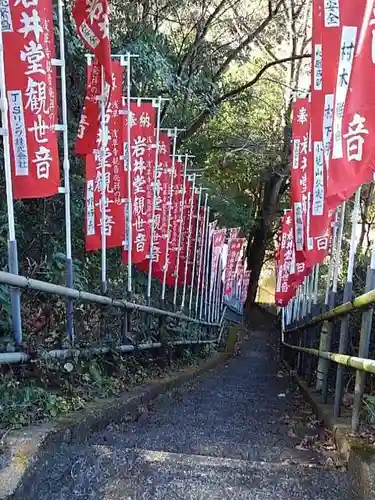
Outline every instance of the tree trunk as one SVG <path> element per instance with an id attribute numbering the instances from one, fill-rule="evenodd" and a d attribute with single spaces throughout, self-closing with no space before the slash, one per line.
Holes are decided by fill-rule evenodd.
<path id="1" fill-rule="evenodd" d="M 281 195 L 286 184 L 287 174 L 282 175 L 275 171 L 267 182 L 265 187 L 261 210 L 258 222 L 248 238 L 247 257 L 248 268 L 251 272 L 246 303 L 245 306 L 246 312 L 249 312 L 256 299 L 256 294 L 260 275 L 265 257 L 265 256 L 271 233 L 272 225 L 278 212 L 278 207 Z M 283 171 L 282 167 L 279 171 Z"/>

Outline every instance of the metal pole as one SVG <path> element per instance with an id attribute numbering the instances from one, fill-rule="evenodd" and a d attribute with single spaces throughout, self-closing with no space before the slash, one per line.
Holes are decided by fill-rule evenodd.
<path id="1" fill-rule="evenodd" d="M 222 267 L 221 260 L 220 256 L 217 263 L 217 267 L 215 275 L 215 288 L 213 292 L 213 299 L 211 309 L 211 321 L 213 321 L 215 317 L 216 318 L 218 314 L 218 310 L 220 307 L 220 297 L 221 289 L 220 285 L 221 279 L 221 275 Z"/>
<path id="2" fill-rule="evenodd" d="M 362 318 L 360 338 L 358 357 L 363 358 L 368 358 L 370 349 L 370 344 L 372 332 L 372 326 L 373 320 L 374 308 L 373 306 L 362 313 Z M 359 418 L 362 407 L 362 399 L 364 391 L 366 376 L 366 372 L 357 371 L 356 375 L 354 397 L 352 417 L 352 430 L 357 432 L 359 423 Z M 371 260 L 366 279 L 366 287 L 365 292 L 367 292 L 375 289 L 375 244 L 373 244 L 371 256 Z"/>
<path id="3" fill-rule="evenodd" d="M 192 270 L 192 276 L 190 286 L 189 309 L 189 316 L 191 316 L 193 293 L 195 278 L 195 272 L 197 255 L 198 241 L 199 233 L 200 217 L 200 213 L 202 194 L 202 187 L 200 187 L 198 193 L 198 200 L 197 213 L 196 224 L 195 237 L 193 257 Z"/>
<path id="4" fill-rule="evenodd" d="M 66 245 L 66 283 L 68 288 L 73 288 L 73 277 L 72 249 L 71 228 L 70 183 L 70 165 L 69 154 L 68 131 L 67 99 L 66 82 L 65 37 L 63 10 L 63 0 L 58 0 L 59 45 L 60 58 L 61 92 L 62 129 L 63 135 L 63 159 L 64 187 L 63 189 L 65 201 L 65 223 Z M 67 336 L 71 343 L 74 343 L 73 306 L 73 301 L 68 299 L 66 308 L 67 312 Z"/>
<path id="5" fill-rule="evenodd" d="M 159 96 L 157 104 L 157 115 L 156 132 L 155 157 L 154 168 L 153 191 L 153 200 L 151 224 L 150 246 L 148 280 L 147 295 L 148 306 L 151 304 L 151 291 L 152 275 L 153 255 L 154 245 L 155 221 L 156 201 L 157 193 L 158 175 L 159 161 L 160 139 L 160 130 L 161 110 L 161 106 L 162 98 Z"/>
<path id="6" fill-rule="evenodd" d="M 101 86 L 102 84 L 100 103 L 101 127 L 101 143 L 100 148 L 101 170 L 101 244 L 102 248 L 101 259 L 101 292 L 103 295 L 107 293 L 107 282 L 106 259 L 107 250 L 106 243 L 106 204 L 107 200 L 106 195 L 106 173 L 105 160 L 108 137 L 106 119 L 106 100 L 105 85 L 104 70 L 101 66 Z"/>
<path id="7" fill-rule="evenodd" d="M 181 307 L 181 311 L 183 311 L 185 303 L 186 294 L 187 276 L 188 268 L 188 264 L 190 253 L 190 244 L 191 238 L 193 210 L 194 206 L 195 185 L 196 177 L 194 173 L 193 175 L 192 190 L 192 194 L 190 202 L 189 222 L 188 231 L 188 239 L 187 244 L 186 259 L 184 273 L 183 291 L 182 296 Z"/>
<path id="8" fill-rule="evenodd" d="M 208 207 L 207 208 L 208 200 L 208 195 L 206 192 L 205 196 L 204 209 L 203 228 L 203 232 L 201 236 L 200 260 L 199 262 L 198 277 L 197 290 L 195 308 L 195 317 L 198 318 L 198 307 L 200 302 L 203 295 L 203 289 L 201 295 L 200 294 L 201 285 L 204 286 L 204 279 L 201 280 L 201 273 L 204 272 L 205 266 L 206 234 L 207 221 L 207 217 Z"/>
<path id="9" fill-rule="evenodd" d="M 176 149 L 177 137 L 177 127 L 172 132 L 173 136 L 172 159 L 171 177 L 170 184 L 170 190 L 168 206 L 167 234 L 165 263 L 163 271 L 162 292 L 161 299 L 164 304 L 166 287 L 167 272 L 169 267 L 168 254 L 169 256 L 170 233 L 173 199 L 173 193 L 175 174 Z"/>
<path id="10" fill-rule="evenodd" d="M 213 233 L 209 227 L 208 234 L 207 256 L 206 265 L 206 282 L 207 284 L 205 290 L 204 314 L 204 317 L 208 320 L 210 312 L 209 308 L 211 297 L 211 285 L 209 277 L 211 271 L 212 276 L 212 251 Z"/>
<path id="11" fill-rule="evenodd" d="M 39 291 L 43 293 L 52 294 L 62 297 L 70 298 L 76 301 L 92 303 L 110 307 L 114 307 L 131 311 L 137 311 L 164 317 L 168 317 L 188 322 L 194 324 L 201 324 L 207 326 L 216 326 L 206 322 L 197 320 L 180 313 L 176 313 L 140 304 L 137 304 L 122 300 L 115 299 L 108 296 L 104 296 L 68 288 L 67 287 L 25 277 L 6 272 L 0 271 L 0 283 L 19 288 Z"/>
<path id="12" fill-rule="evenodd" d="M 131 147 L 131 58 L 130 53 L 126 53 L 126 66 L 127 70 L 126 75 L 126 92 L 127 114 L 126 138 L 127 137 L 126 147 L 124 147 L 124 157 L 127 174 L 127 192 L 128 196 L 127 203 L 127 238 L 124 239 L 127 240 L 128 264 L 128 270 L 127 285 L 128 299 L 131 300 L 132 296 L 132 256 L 133 234 L 132 227 L 133 229 L 132 212 L 132 170 Z"/>
<path id="13" fill-rule="evenodd" d="M 10 273 L 18 275 L 18 259 L 17 244 L 15 232 L 15 225 L 13 199 L 12 178 L 9 134 L 10 132 L 8 120 L 8 105 L 5 76 L 4 59 L 4 49 L 2 31 L 2 26 L 0 21 L 0 87 L 1 117 L 2 125 L 1 134 L 3 137 L 4 159 L 5 182 L 7 206 L 8 232 L 8 264 Z M 22 344 L 21 304 L 20 297 L 20 289 L 11 287 L 10 291 L 11 297 L 12 323 L 12 327 L 15 343 L 18 345 Z"/>
<path id="14" fill-rule="evenodd" d="M 329 263 L 327 281 L 326 286 L 325 299 L 324 304 L 327 309 L 328 306 L 330 289 L 334 266 L 335 259 L 335 255 L 337 244 L 338 228 L 338 224 L 336 220 L 333 227 L 333 233 L 331 251 L 331 258 L 329 259 Z"/>
<path id="15" fill-rule="evenodd" d="M 318 304 L 318 294 L 319 284 L 320 266 L 318 262 L 315 267 L 315 275 L 313 293 L 313 304 L 316 305 Z"/>
<path id="16" fill-rule="evenodd" d="M 352 214 L 351 231 L 351 237 L 349 253 L 349 257 L 347 275 L 347 279 L 344 290 L 343 303 L 351 300 L 353 287 L 353 277 L 356 247 L 356 236 L 358 217 L 360 205 L 361 188 L 358 188 L 356 192 L 354 205 Z M 334 417 L 340 417 L 341 401 L 343 394 L 343 378 L 345 369 L 343 365 L 337 364 L 334 408 Z M 341 319 L 340 332 L 339 353 L 344 355 L 347 349 L 349 332 L 349 315 L 346 315 Z"/>
<path id="17" fill-rule="evenodd" d="M 309 288 L 308 283 L 308 277 L 305 277 L 303 284 L 303 294 L 302 313 L 302 318 L 306 318 L 307 313 L 308 297 L 308 292 Z"/>
<path id="18" fill-rule="evenodd" d="M 216 313 L 215 317 L 219 318 L 222 310 L 223 310 L 225 306 L 224 303 L 224 296 L 222 282 L 222 271 L 223 273 L 222 259 L 220 259 L 219 262 L 219 270 L 217 284 L 217 291 L 218 289 L 217 296 L 217 302 Z"/>
<path id="19" fill-rule="evenodd" d="M 208 262 L 209 232 L 210 208 L 211 207 L 207 207 L 206 219 L 205 228 L 204 245 L 203 270 L 203 274 L 202 278 L 204 281 L 202 284 L 202 291 L 200 300 L 199 313 L 199 319 L 201 319 L 203 314 L 203 305 L 206 294 L 206 290 L 208 289 Z"/>
<path id="20" fill-rule="evenodd" d="M 186 175 L 188 159 L 188 155 L 185 155 L 184 167 L 183 176 L 183 185 L 181 205 L 179 225 L 179 233 L 177 254 L 175 274 L 174 296 L 173 301 L 174 310 L 176 310 L 177 302 L 177 294 L 179 273 L 179 269 L 181 250 L 183 233 L 184 217 L 185 200 L 186 188 Z"/>
<path id="21" fill-rule="evenodd" d="M 344 201 L 341 207 L 340 222 L 337 240 L 337 246 L 334 266 L 333 273 L 332 292 L 330 293 L 328 305 L 329 309 L 331 309 L 335 306 L 336 300 L 338 279 L 340 270 L 340 260 L 342 244 L 343 232 L 345 217 L 345 211 L 346 205 Z M 322 399 L 325 404 L 327 402 L 328 394 L 328 375 L 330 363 L 330 360 L 322 360 L 321 368 L 322 368 L 321 378 L 322 384 L 321 388 L 322 392 Z M 326 329 L 322 329 L 322 340 L 324 344 L 322 350 L 329 351 L 332 343 L 332 334 L 334 325 L 334 321 L 330 321 L 328 324 Z"/>
<path id="22" fill-rule="evenodd" d="M 211 276 L 213 276 L 212 285 L 210 281 L 210 287 L 208 301 L 208 318 L 213 318 L 215 314 L 216 299 L 217 283 L 219 279 L 219 259 L 222 257 L 219 255 L 216 265 L 216 269 L 213 269 L 213 265 L 214 261 L 213 256 L 213 232 L 212 237 L 210 243 L 212 248 L 211 255 Z M 228 253 L 227 255 L 227 265 L 228 263 Z M 228 250 L 229 248 L 229 240 L 228 241 Z"/>
<path id="23" fill-rule="evenodd" d="M 314 283 L 316 276 L 316 267 L 315 265 L 308 279 L 308 305 L 307 312 L 310 316 L 311 315 L 312 309 L 313 297 L 314 287 Z"/>

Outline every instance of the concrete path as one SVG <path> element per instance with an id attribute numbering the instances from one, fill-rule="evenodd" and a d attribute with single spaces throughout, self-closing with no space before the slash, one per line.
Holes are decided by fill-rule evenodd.
<path id="1" fill-rule="evenodd" d="M 326 469 L 320 464 L 318 456 L 296 449 L 296 439 L 289 436 L 285 416 L 293 412 L 293 399 L 289 390 L 289 378 L 278 376 L 278 366 L 267 344 L 267 335 L 260 331 L 252 334 L 248 350 L 222 367 L 183 387 L 176 392 L 160 396 L 138 422 L 111 426 L 84 445 L 63 447 L 40 464 L 40 473 L 35 478 L 31 490 L 21 491 L 13 498 L 19 500 L 29 498 L 41 500 L 208 500 L 333 500 L 346 498 L 346 473 Z"/>

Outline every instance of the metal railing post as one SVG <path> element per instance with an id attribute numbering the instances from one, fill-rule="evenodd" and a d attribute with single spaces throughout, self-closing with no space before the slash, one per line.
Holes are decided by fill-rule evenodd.
<path id="1" fill-rule="evenodd" d="M 359 348 L 358 357 L 363 358 L 368 358 L 369 353 L 373 318 L 374 308 L 372 307 L 362 312 L 362 317 Z M 352 430 L 357 432 L 359 424 L 359 418 L 366 377 L 366 372 L 357 370 L 356 374 L 352 420 Z M 374 290 L 375 286 L 375 250 L 373 250 L 373 254 L 371 262 L 366 278 L 366 291 Z"/>

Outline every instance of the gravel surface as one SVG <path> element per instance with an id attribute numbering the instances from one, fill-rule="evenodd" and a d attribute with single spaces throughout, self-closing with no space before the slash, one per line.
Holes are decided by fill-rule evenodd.
<path id="1" fill-rule="evenodd" d="M 112 425 L 82 446 L 66 445 L 41 461 L 31 487 L 17 493 L 13 499 L 66 500 L 86 499 L 105 500 L 211 500 L 217 499 L 256 500 L 330 500 L 346 498 L 346 473 L 323 469 L 317 452 L 299 451 L 296 447 L 296 440 L 289 436 L 285 416 L 293 412 L 293 398 L 288 377 L 281 377 L 264 331 L 252 333 L 246 352 L 218 370 L 214 370 L 180 389 L 157 398 L 137 422 Z"/>

